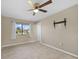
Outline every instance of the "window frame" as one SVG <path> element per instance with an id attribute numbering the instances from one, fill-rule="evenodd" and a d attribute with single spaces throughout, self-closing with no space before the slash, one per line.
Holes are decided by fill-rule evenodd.
<path id="1" fill-rule="evenodd" d="M 22 31 L 21 35 L 26 35 L 22 33 L 24 32 L 23 25 L 29 25 L 31 28 L 31 24 L 25 23 L 20 23 L 16 22 L 16 24 L 21 24 Z M 17 31 L 17 28 L 16 29 Z M 17 33 L 16 34 L 17 36 Z"/>

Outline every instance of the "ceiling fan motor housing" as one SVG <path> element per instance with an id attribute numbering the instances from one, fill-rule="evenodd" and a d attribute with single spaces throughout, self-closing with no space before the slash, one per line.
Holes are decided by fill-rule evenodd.
<path id="1" fill-rule="evenodd" d="M 34 5 L 36 10 L 37 9 L 38 9 L 40 4 L 39 3 L 35 3 Z"/>

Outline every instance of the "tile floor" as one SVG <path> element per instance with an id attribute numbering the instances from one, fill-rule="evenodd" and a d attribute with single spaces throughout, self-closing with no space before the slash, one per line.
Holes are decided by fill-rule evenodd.
<path id="1" fill-rule="evenodd" d="M 33 43 L 21 45 L 14 46 L 5 48 L 2 48 L 2 59 L 77 59 L 77 58 L 67 55 L 61 52 L 55 50 L 47 47 L 43 45 L 41 45 L 41 44 L 37 42 L 38 43 Z"/>

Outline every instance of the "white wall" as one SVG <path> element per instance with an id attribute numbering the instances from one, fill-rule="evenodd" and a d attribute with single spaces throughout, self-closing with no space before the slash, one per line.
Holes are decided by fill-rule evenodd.
<path id="1" fill-rule="evenodd" d="M 77 48 L 78 40 L 77 34 L 78 36 L 77 32 L 78 34 L 78 8 L 77 7 L 79 6 L 76 5 L 60 12 L 48 17 L 44 19 L 42 19 L 41 23 L 41 27 L 42 31 L 41 29 L 42 42 L 46 43 L 52 46 L 54 46 L 60 49 L 73 53 L 77 55 L 78 50 L 77 52 L 78 46 Z M 54 20 L 57 21 L 61 21 L 65 19 L 63 18 L 67 18 L 67 25 L 65 29 L 65 26 L 62 24 L 56 25 L 56 28 L 54 28 L 54 23 L 53 25 Z"/>
<path id="2" fill-rule="evenodd" d="M 42 42 L 41 41 L 41 23 L 39 23 L 41 22 L 37 23 L 37 37 L 38 41 Z"/>

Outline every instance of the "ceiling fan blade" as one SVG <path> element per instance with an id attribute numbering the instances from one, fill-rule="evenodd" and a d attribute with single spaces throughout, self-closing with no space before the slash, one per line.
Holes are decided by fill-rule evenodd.
<path id="1" fill-rule="evenodd" d="M 30 9 L 26 11 L 32 11 L 36 9 Z"/>
<path id="2" fill-rule="evenodd" d="M 53 0 L 50 0 L 48 1 L 43 4 L 38 7 L 41 8 L 53 2 L 51 1 Z"/>
<path id="3" fill-rule="evenodd" d="M 33 16 L 37 13 L 33 12 Z"/>
<path id="4" fill-rule="evenodd" d="M 47 12 L 47 10 L 39 9 L 39 11 L 41 11 L 45 13 Z"/>
<path id="5" fill-rule="evenodd" d="M 28 3 L 32 6 L 33 10 L 35 7 L 32 1 L 33 0 L 28 0 Z"/>

